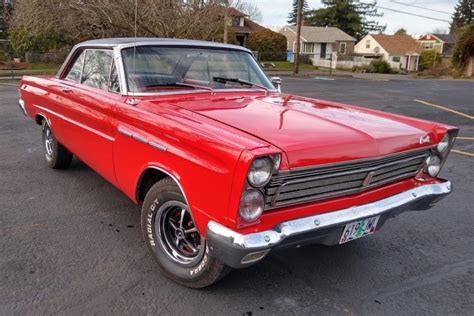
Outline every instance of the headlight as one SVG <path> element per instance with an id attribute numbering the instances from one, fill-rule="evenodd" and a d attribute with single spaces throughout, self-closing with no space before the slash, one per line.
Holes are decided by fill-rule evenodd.
<path id="1" fill-rule="evenodd" d="M 434 155 L 426 158 L 425 163 L 425 172 L 427 172 L 430 176 L 435 177 L 439 174 L 441 167 L 441 161 L 439 157 L 435 155 Z"/>
<path id="2" fill-rule="evenodd" d="M 259 218 L 263 211 L 264 207 L 264 198 L 261 192 L 257 190 L 249 190 L 244 193 L 241 198 L 240 203 L 239 211 L 240 215 L 245 221 L 249 222 L 254 221 Z"/>
<path id="3" fill-rule="evenodd" d="M 261 157 L 257 158 L 253 161 L 249 171 L 247 179 L 250 184 L 255 187 L 261 187 L 266 184 L 270 180 L 272 173 L 274 163 L 272 159 L 268 157 Z"/>
<path id="4" fill-rule="evenodd" d="M 439 142 L 436 148 L 439 153 L 443 153 L 448 149 L 449 145 L 450 138 L 448 133 L 446 133 L 442 140 Z"/>

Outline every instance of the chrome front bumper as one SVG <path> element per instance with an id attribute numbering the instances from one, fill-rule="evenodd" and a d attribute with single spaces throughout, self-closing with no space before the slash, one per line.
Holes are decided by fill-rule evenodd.
<path id="1" fill-rule="evenodd" d="M 206 237 L 211 255 L 216 257 L 229 266 L 235 268 L 246 267 L 261 260 L 270 250 L 277 247 L 292 246 L 315 243 L 330 245 L 338 244 L 344 228 L 347 223 L 379 215 L 380 217 L 376 229 L 379 230 L 388 219 L 406 211 L 416 211 L 429 209 L 451 192 L 451 184 L 448 180 L 440 183 L 423 185 L 387 198 L 363 205 L 283 222 L 272 229 L 266 231 L 242 235 L 214 221 L 210 221 L 207 226 L 207 233 Z"/>

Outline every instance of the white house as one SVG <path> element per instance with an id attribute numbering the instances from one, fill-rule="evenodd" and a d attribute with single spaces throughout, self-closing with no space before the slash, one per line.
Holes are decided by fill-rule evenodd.
<path id="1" fill-rule="evenodd" d="M 365 58 L 382 58 L 390 63 L 393 68 L 408 71 L 418 71 L 419 57 L 423 49 L 417 41 L 410 36 L 404 35 L 368 34 L 354 46 L 354 53 Z"/>
<path id="2" fill-rule="evenodd" d="M 352 55 L 356 39 L 336 27 L 324 27 L 302 26 L 301 31 L 301 35 L 300 54 L 305 55 L 310 55 L 311 59 L 331 59 L 333 53 L 336 53 L 339 59 L 347 59 Z M 280 31 L 287 39 L 287 48 L 289 52 L 294 53 L 296 52 L 296 26 L 285 26 Z"/>

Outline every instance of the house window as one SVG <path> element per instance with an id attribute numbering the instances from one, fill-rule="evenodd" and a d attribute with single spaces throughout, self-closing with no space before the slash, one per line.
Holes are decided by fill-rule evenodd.
<path id="1" fill-rule="evenodd" d="M 369 49 L 370 49 L 370 44 L 371 46 L 370 41 L 371 40 L 366 40 L 366 48 Z"/>
<path id="2" fill-rule="evenodd" d="M 426 49 L 433 49 L 434 43 L 430 42 L 424 42 L 423 44 L 423 48 Z"/>
<path id="3" fill-rule="evenodd" d="M 346 54 L 346 43 L 340 43 L 339 49 L 339 53 L 342 54 Z"/>
<path id="4" fill-rule="evenodd" d="M 232 26 L 240 26 L 240 17 L 234 17 L 236 16 L 232 17 Z"/>
<path id="5" fill-rule="evenodd" d="M 308 43 L 304 42 L 303 45 L 303 52 L 306 53 L 313 53 L 314 51 L 314 43 Z"/>
<path id="6" fill-rule="evenodd" d="M 392 56 L 392 61 L 395 62 L 400 62 L 400 56 L 394 56 L 393 58 Z"/>

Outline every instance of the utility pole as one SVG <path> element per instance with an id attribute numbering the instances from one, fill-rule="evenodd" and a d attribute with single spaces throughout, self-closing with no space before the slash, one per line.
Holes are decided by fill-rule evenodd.
<path id="1" fill-rule="evenodd" d="M 297 3 L 297 19 L 296 23 L 297 23 L 296 44 L 296 51 L 294 55 L 294 66 L 293 75 L 297 75 L 299 71 L 299 56 L 300 50 L 301 34 L 302 18 L 303 0 L 298 0 Z"/>

